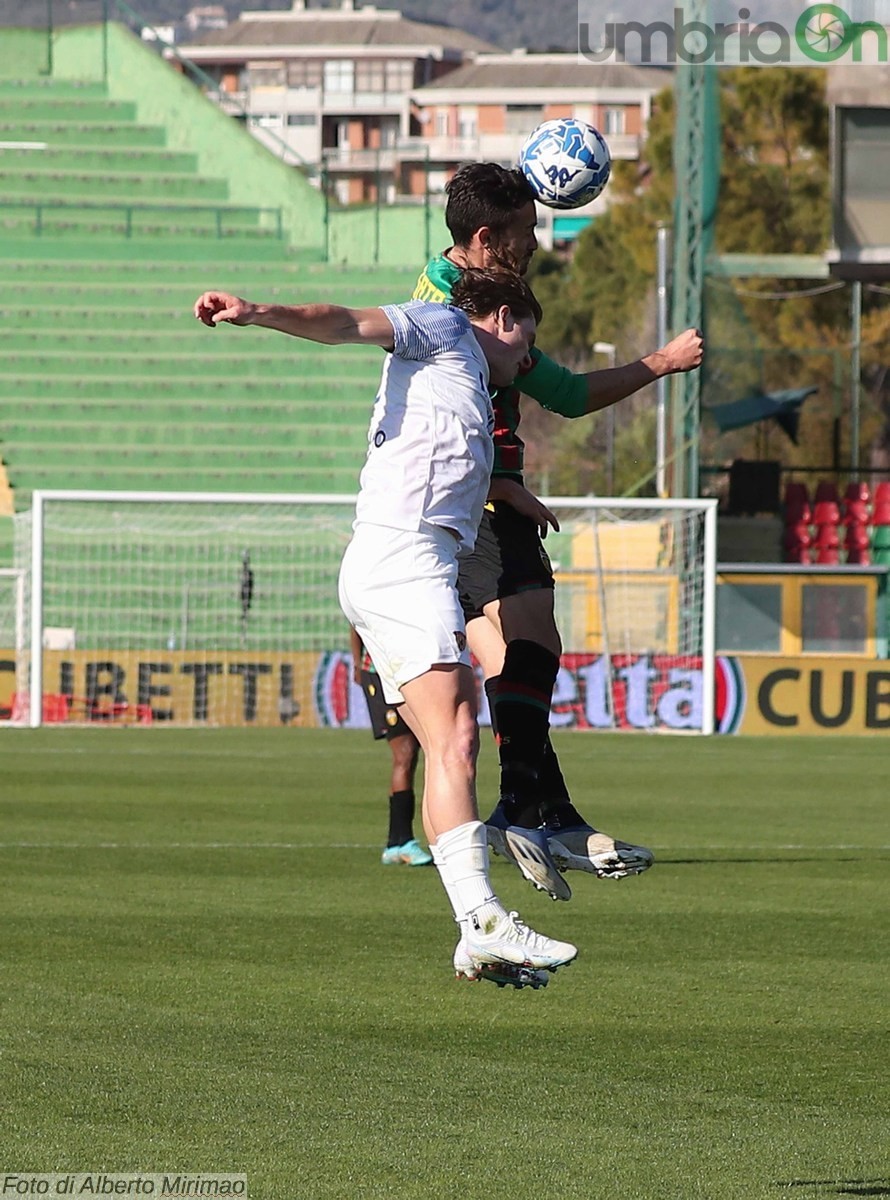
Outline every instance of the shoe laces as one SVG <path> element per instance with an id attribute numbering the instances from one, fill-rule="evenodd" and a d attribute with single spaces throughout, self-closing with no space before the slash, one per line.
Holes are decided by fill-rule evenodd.
<path id="1" fill-rule="evenodd" d="M 530 928 L 519 916 L 518 912 L 514 910 L 507 914 L 513 931 L 510 935 L 524 944 L 539 948 L 546 946 L 550 940 Z"/>

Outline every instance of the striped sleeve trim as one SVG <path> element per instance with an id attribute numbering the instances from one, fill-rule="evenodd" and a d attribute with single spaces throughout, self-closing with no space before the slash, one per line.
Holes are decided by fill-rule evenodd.
<path id="1" fill-rule="evenodd" d="M 415 360 L 425 360 L 451 349 L 471 327 L 468 318 L 460 311 L 445 305 L 410 300 L 407 304 L 381 306 L 394 328 L 394 353 L 401 358 Z"/>

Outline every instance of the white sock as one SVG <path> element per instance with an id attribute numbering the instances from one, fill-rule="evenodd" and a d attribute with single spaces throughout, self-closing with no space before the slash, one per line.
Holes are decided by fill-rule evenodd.
<path id="1" fill-rule="evenodd" d="M 429 848 L 436 868 L 454 914 L 455 921 L 461 926 L 466 919 L 466 913 L 460 908 L 460 902 L 455 889 L 450 881 L 446 865 L 439 851 L 438 844 L 429 843 Z"/>
<path id="2" fill-rule="evenodd" d="M 466 823 L 439 836 L 437 840 L 434 860 L 458 922 L 464 922 L 470 913 L 483 909 L 479 915 L 484 918 L 503 915 L 505 911 L 492 889 L 488 874 L 488 848 L 485 827 L 479 820 Z"/>

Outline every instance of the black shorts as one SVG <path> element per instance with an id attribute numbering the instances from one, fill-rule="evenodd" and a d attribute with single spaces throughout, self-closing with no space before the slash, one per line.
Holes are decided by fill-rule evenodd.
<path id="1" fill-rule="evenodd" d="M 534 521 L 521 515 L 511 506 L 502 502 L 496 502 L 484 510 L 473 551 L 459 559 L 458 589 L 464 614 L 468 621 L 482 615 L 485 605 L 493 601 L 532 590 L 553 589 L 554 582 L 551 564 Z"/>
<path id="2" fill-rule="evenodd" d="M 361 684 L 365 697 L 371 724 L 372 733 L 375 740 L 385 739 L 390 740 L 401 736 L 410 735 L 412 732 L 400 715 L 397 707 L 391 706 L 386 702 L 382 686 L 376 673 L 362 670 L 360 674 Z"/>

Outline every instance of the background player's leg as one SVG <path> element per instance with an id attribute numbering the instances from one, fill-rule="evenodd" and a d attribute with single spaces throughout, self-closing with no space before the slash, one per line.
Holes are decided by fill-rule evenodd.
<path id="1" fill-rule="evenodd" d="M 413 866 L 427 865 L 432 862 L 432 857 L 420 844 L 415 837 L 413 826 L 416 808 L 414 783 L 420 747 L 415 736 L 399 717 L 396 709 L 388 709 L 394 715 L 402 731 L 387 739 L 392 756 L 389 804 L 389 822 L 387 844 L 381 859 L 385 865 L 400 863 Z"/>

